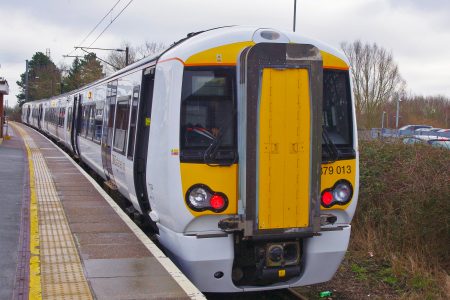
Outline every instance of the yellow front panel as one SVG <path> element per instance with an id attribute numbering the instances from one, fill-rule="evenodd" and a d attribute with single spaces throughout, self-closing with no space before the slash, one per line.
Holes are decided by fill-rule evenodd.
<path id="1" fill-rule="evenodd" d="M 228 44 L 203 51 L 193 55 L 186 60 L 185 65 L 188 66 L 217 65 L 236 65 L 236 61 L 238 60 L 238 54 L 246 47 L 254 45 L 254 42 L 250 41 L 242 42 Z"/>
<path id="2" fill-rule="evenodd" d="M 310 103 L 308 70 L 304 69 L 275 69 L 267 68 L 263 70 L 261 94 L 259 110 L 258 183 L 258 223 L 259 229 L 290 228 L 295 227 L 307 227 L 309 223 L 310 149 L 309 145 L 310 137 Z"/>
<path id="3" fill-rule="evenodd" d="M 185 197 L 187 190 L 192 186 L 196 184 L 204 184 L 206 185 L 215 192 L 221 192 L 225 194 L 229 201 L 227 209 L 220 213 L 216 213 L 208 210 L 201 212 L 197 212 L 189 208 L 185 202 L 187 208 L 194 216 L 198 216 L 211 214 L 237 214 L 237 192 L 238 170 L 238 165 L 234 164 L 230 166 L 216 167 L 209 166 L 205 164 L 185 163 L 181 163 L 181 176 L 183 192 L 183 197 Z"/>
<path id="4" fill-rule="evenodd" d="M 331 54 L 324 51 L 320 51 L 322 56 L 323 62 L 323 68 L 328 69 L 335 69 L 348 70 L 349 68 L 349 66 L 341 59 Z"/>

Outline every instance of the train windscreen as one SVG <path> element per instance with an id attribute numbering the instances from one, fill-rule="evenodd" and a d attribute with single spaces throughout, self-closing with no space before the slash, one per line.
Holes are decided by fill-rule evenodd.
<path id="1" fill-rule="evenodd" d="M 339 158 L 344 158 L 354 155 L 353 146 L 352 106 L 348 71 L 334 70 L 328 70 L 323 71 L 323 83 L 324 87 L 323 92 L 323 101 L 322 124 L 325 137 L 323 140 L 323 148 L 325 149 L 329 147 L 327 144 L 326 140 L 330 141 L 339 153 Z M 324 156 L 328 155 L 324 149 Z"/>
<path id="2" fill-rule="evenodd" d="M 214 146 L 218 155 L 217 158 L 226 160 L 235 157 L 236 141 L 235 94 L 235 72 L 234 68 L 186 68 L 184 72 L 181 99 L 181 128 L 180 135 L 181 159 L 184 161 L 204 161 L 205 151 Z"/>

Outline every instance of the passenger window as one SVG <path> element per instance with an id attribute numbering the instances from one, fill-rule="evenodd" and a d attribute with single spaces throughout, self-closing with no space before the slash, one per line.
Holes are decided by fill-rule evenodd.
<path id="1" fill-rule="evenodd" d="M 61 128 L 62 127 L 64 126 L 65 112 L 65 108 L 60 108 L 59 117 L 58 124 Z"/>
<path id="2" fill-rule="evenodd" d="M 114 132 L 114 140 L 113 147 L 115 151 L 120 153 L 125 154 L 125 150 L 126 142 L 127 132 L 129 117 L 129 108 L 130 96 L 129 96 L 118 98 L 117 105 L 115 125 Z M 122 99 L 124 98 L 127 100 Z"/>
<path id="3" fill-rule="evenodd" d="M 95 125 L 95 109 L 94 105 L 89 105 L 88 108 L 89 119 L 88 124 L 88 130 L 87 137 L 92 140 L 94 135 Z"/>
<path id="4" fill-rule="evenodd" d="M 67 131 L 70 131 L 72 126 L 72 107 L 69 107 L 68 110 L 67 126 Z"/>
<path id="5" fill-rule="evenodd" d="M 133 160 L 134 155 L 135 139 L 137 122 L 137 118 L 138 106 L 139 98 L 140 86 L 138 85 L 133 88 L 133 94 L 131 112 L 130 128 L 129 131 L 128 150 L 127 155 L 128 159 Z"/>
<path id="6" fill-rule="evenodd" d="M 87 137 L 86 136 L 87 132 L 87 128 L 89 113 L 89 106 L 83 106 L 82 109 L 82 118 L 81 127 L 82 125 L 81 132 L 81 136 Z"/>
<path id="7" fill-rule="evenodd" d="M 104 102 L 102 101 L 98 101 L 100 102 L 97 102 L 94 109 L 95 109 L 94 118 L 94 138 L 93 136 L 94 141 L 100 142 L 101 138 L 102 130 L 103 118 L 103 114 Z"/>

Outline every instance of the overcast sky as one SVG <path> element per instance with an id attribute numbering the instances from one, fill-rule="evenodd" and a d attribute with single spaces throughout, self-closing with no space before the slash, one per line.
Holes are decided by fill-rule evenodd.
<path id="1" fill-rule="evenodd" d="M 297 0 L 297 33 L 322 40 L 336 47 L 343 41 L 349 42 L 359 39 L 365 42 L 376 43 L 392 52 L 411 93 L 426 95 L 441 94 L 450 97 L 450 0 Z M 226 25 L 254 25 L 292 30 L 293 0 L 167 0 L 161 1 L 135 0 L 95 43 L 92 47 L 119 47 L 124 40 L 136 46 L 148 40 L 168 44 L 183 37 L 190 32 Z M 70 53 L 118 0 L 0 0 L 0 75 L 8 80 L 10 87 L 9 103 L 15 103 L 18 90 L 16 82 L 25 70 L 25 60 L 30 59 L 35 52 L 50 49 L 52 60 L 58 65 L 63 62 L 70 66 L 72 61 L 68 58 L 63 59 L 62 55 Z M 82 45 L 88 46 L 130 0 L 122 0 L 93 34 Z M 108 53 L 98 52 L 99 57 L 105 57 Z"/>

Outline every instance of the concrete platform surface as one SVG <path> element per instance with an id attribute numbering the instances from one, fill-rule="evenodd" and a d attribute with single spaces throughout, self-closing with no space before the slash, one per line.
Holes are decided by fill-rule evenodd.
<path id="1" fill-rule="evenodd" d="M 13 138 L 0 146 L 0 202 L 2 206 L 0 213 L 0 299 L 24 299 L 28 296 L 38 299 L 204 299 L 204 297 L 175 266 L 127 216 L 99 186 L 77 165 L 48 139 L 33 129 L 15 122 L 10 128 L 14 134 Z M 22 248 L 26 250 L 24 255 L 17 250 Z"/>
<path id="2" fill-rule="evenodd" d="M 12 299 L 15 284 L 16 274 L 18 270 L 19 262 L 22 252 L 19 253 L 21 244 L 20 241 L 20 230 L 22 205 L 26 205 L 25 201 L 25 197 L 27 182 L 26 178 L 27 172 L 27 162 L 22 141 L 19 139 L 13 139 L 9 140 L 4 140 L 0 145 L 0 203 L 1 207 L 0 212 L 0 299 Z M 9 134 L 14 135 L 14 133 L 9 127 Z"/>

